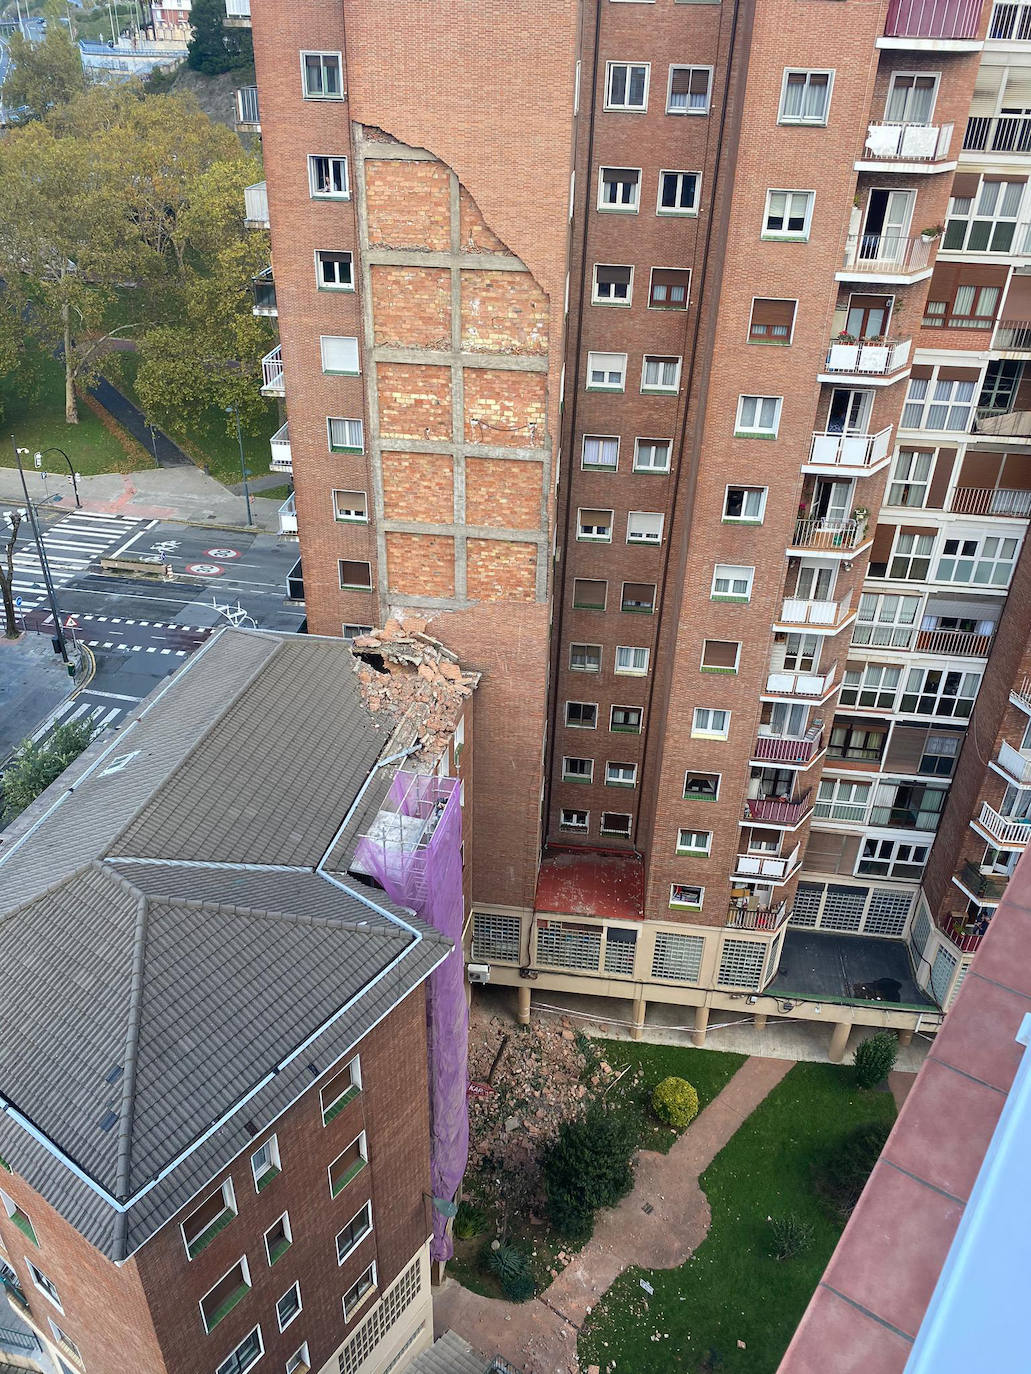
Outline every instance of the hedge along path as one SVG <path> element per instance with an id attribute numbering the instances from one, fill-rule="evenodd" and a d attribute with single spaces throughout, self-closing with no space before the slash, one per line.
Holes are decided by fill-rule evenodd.
<path id="1" fill-rule="evenodd" d="M 725 1144 L 792 1067 L 792 1061 L 750 1057 L 666 1153 L 640 1151 L 633 1190 L 616 1206 L 599 1214 L 592 1239 L 543 1293 L 528 1303 L 515 1304 L 476 1295 L 449 1279 L 434 1297 L 434 1324 L 438 1333 L 451 1328 L 488 1357 L 498 1352 L 511 1363 L 535 1374 L 580 1374 L 574 1343 L 588 1313 L 625 1268 L 636 1265 L 646 1269 L 678 1268 L 707 1236 L 711 1211 L 697 1180 Z"/>

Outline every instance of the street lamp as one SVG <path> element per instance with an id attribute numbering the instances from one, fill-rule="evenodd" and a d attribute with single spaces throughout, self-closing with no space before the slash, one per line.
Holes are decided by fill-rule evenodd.
<path id="1" fill-rule="evenodd" d="M 38 466 L 45 455 L 52 452 L 61 454 L 68 466 L 74 494 L 76 506 L 82 508 L 77 483 L 77 477 L 71 460 L 64 450 L 55 445 L 40 452 L 35 452 L 34 457 Z"/>
<path id="2" fill-rule="evenodd" d="M 226 413 L 234 414 L 238 441 L 241 472 L 246 505 L 248 526 L 253 525 L 249 487 L 247 477 L 240 419 L 238 407 L 234 404 L 226 408 Z"/>
<path id="3" fill-rule="evenodd" d="M 29 449 L 19 449 L 12 434 L 11 441 L 25 497 L 26 505 L 36 544 L 37 550 L 55 626 L 57 646 L 65 663 L 70 664 L 69 658 L 54 587 L 38 522 L 35 508 L 29 496 L 25 472 L 21 460 L 22 454 L 29 454 Z"/>

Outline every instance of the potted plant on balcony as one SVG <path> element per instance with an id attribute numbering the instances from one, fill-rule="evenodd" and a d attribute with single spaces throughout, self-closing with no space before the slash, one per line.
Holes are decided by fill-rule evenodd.
<path id="1" fill-rule="evenodd" d="M 860 353 L 857 337 L 846 331 L 842 331 L 832 338 L 828 362 L 828 366 L 831 371 L 840 371 L 847 372 L 856 370 Z"/>
<path id="2" fill-rule="evenodd" d="M 944 233 L 944 225 L 939 224 L 922 229 L 920 237 L 924 242 L 929 243 L 938 239 Z"/>
<path id="3" fill-rule="evenodd" d="M 853 508 L 852 517 L 856 525 L 856 544 L 861 543 L 865 535 L 870 515 L 869 509 L 863 506 L 858 506 Z"/>

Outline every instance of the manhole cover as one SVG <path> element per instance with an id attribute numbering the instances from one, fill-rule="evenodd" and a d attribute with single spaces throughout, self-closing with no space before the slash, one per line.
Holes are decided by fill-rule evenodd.
<path id="1" fill-rule="evenodd" d="M 654 1210 L 653 1205 L 649 1203 L 642 1204 L 642 1211 L 647 1214 L 651 1214 Z"/>

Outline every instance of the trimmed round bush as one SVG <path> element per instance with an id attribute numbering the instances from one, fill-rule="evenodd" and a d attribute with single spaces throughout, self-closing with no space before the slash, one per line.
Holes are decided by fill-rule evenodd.
<path id="1" fill-rule="evenodd" d="M 651 1102 L 652 1108 L 658 1118 L 666 1124 L 678 1130 L 684 1130 L 697 1114 L 699 1107 L 697 1091 L 686 1079 L 672 1076 L 661 1081 L 653 1090 Z"/>

